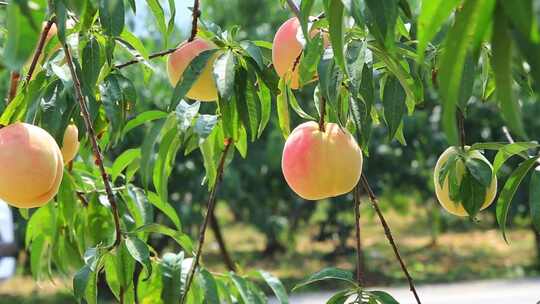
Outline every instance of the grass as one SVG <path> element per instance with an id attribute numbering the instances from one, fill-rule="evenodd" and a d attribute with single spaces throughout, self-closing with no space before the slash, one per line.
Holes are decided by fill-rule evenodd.
<path id="1" fill-rule="evenodd" d="M 405 217 L 392 212 L 386 212 L 388 222 L 400 247 L 404 259 L 417 283 L 451 282 L 455 281 L 500 278 L 512 278 L 539 274 L 532 266 L 535 260 L 534 237 L 531 231 L 526 229 L 514 229 L 509 231 L 510 246 L 505 243 L 498 230 L 494 229 L 488 214 L 483 213 L 478 229 L 440 234 L 435 245 L 432 241 L 427 218 L 422 214 L 423 210 L 418 210 Z M 269 257 L 261 254 L 265 244 L 265 237 L 252 227 L 242 223 L 235 223 L 226 209 L 221 208 L 218 213 L 223 226 L 225 239 L 234 259 L 238 264 L 241 272 L 253 269 L 264 269 L 280 277 L 289 289 L 308 275 L 330 266 L 353 270 L 355 265 L 354 238 L 349 239 L 347 245 L 351 248 L 347 252 L 338 254 L 334 252 L 337 241 L 331 240 L 320 242 L 314 241 L 315 227 L 296 232 L 296 241 L 294 250 Z M 367 284 L 372 285 L 402 285 L 406 283 L 377 218 L 370 216 L 368 206 L 364 204 L 362 223 L 362 240 L 364 248 L 367 271 Z M 19 276 L 6 282 L 0 283 L 0 304 L 7 303 L 31 304 L 36 303 L 76 303 L 70 294 L 70 280 L 59 280 L 52 283 L 48 282 L 36 283 L 29 277 Z M 204 262 L 206 267 L 213 271 L 226 271 L 220 257 L 218 247 L 210 231 L 205 250 Z M 330 284 L 317 287 L 330 289 L 338 287 Z"/>

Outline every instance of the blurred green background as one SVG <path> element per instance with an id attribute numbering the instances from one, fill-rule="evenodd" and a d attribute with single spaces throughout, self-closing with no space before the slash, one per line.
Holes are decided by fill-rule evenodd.
<path id="1" fill-rule="evenodd" d="M 439 155 L 447 145 L 439 123 L 441 109 L 435 92 L 430 87 L 430 79 L 426 75 L 426 99 L 413 116 L 408 116 L 403 127 L 407 146 L 388 141 L 384 128 L 375 128 L 365 163 L 366 174 L 381 198 L 381 203 L 416 282 L 446 282 L 475 279 L 531 276 L 540 274 L 540 236 L 531 226 L 527 201 L 526 187 L 520 189 L 510 212 L 511 220 L 510 245 L 506 244 L 497 229 L 493 206 L 480 214 L 477 222 L 453 216 L 443 210 L 436 201 L 432 181 L 432 170 Z M 204 260 L 210 270 L 227 270 L 222 252 L 225 246 L 233 263 L 242 269 L 263 268 L 279 276 L 288 287 L 308 275 L 327 266 L 354 269 L 354 221 L 352 197 L 348 196 L 317 202 L 303 201 L 290 190 L 283 179 L 280 166 L 283 140 L 274 114 L 270 126 L 258 142 L 250 144 L 248 159 L 236 158 L 226 170 L 218 201 L 217 225 L 211 230 Z M 240 37 L 269 41 L 281 23 L 292 15 L 276 1 L 206 0 L 202 2 L 203 20 L 210 20 L 225 29 L 240 24 Z M 170 182 L 170 199 L 181 218 L 186 231 L 196 236 L 207 194 L 206 188 L 201 186 L 204 170 L 201 154 L 193 153 L 186 157 L 179 155 Z M 368 284 L 399 284 L 404 282 L 402 274 L 369 203 L 366 199 L 361 211 L 363 248 Z M 0 303 L 71 303 L 68 278 L 55 278 L 55 283 L 43 282 L 38 285 L 29 278 L 29 262 L 25 251 L 20 252 L 17 278 L 0 284 Z M 153 19 L 142 4 L 137 16 L 131 16 L 127 25 L 144 39 L 147 49 L 157 51 L 177 44 L 185 39 L 190 29 L 189 1 L 177 1 L 177 34 L 168 42 L 161 41 Z M 123 71 L 124 75 L 133 80 L 138 91 L 137 112 L 160 107 L 172 92 L 162 59 L 153 61 L 156 72 L 146 80 L 140 66 L 135 65 Z M 472 97 L 466 121 L 467 142 L 506 141 L 500 128 L 503 124 L 493 104 L 485 103 L 478 97 Z M 525 125 L 532 139 L 540 139 L 540 104 L 525 92 L 521 92 Z M 107 157 L 112 159 L 126 149 L 140 144 L 144 136 L 144 129 L 130 134 L 127 140 L 112 149 Z M 313 88 L 308 88 L 297 96 L 305 109 L 315 112 L 311 96 Z M 166 239 L 152 239 L 153 247 L 160 251 L 174 250 L 176 245 Z M 18 244 L 23 247 L 25 223 L 15 210 Z M 0 96 L 6 96 L 9 73 L 4 68 L 0 72 Z M 510 161 L 502 171 L 500 186 L 514 164 Z M 476 79 L 474 86 L 480 91 L 482 79 Z M 0 9 L 0 23 L 4 22 L 5 11 Z M 5 41 L 4 32 L 0 32 L 0 45 Z M 220 232 L 223 242 L 219 243 L 215 232 Z M 300 117 L 294 117 L 294 125 L 300 122 Z M 487 153 L 489 160 L 495 156 Z M 213 104 L 204 104 L 209 109 Z"/>

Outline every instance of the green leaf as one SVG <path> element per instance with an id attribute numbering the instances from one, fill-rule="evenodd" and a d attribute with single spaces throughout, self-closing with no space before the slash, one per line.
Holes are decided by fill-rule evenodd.
<path id="1" fill-rule="evenodd" d="M 293 291 L 297 290 L 301 288 L 319 281 L 328 280 L 332 280 L 343 281 L 352 286 L 356 286 L 356 282 L 354 280 L 351 272 L 336 268 L 330 267 L 332 268 L 326 268 L 312 275 L 306 279 L 296 285 L 292 290 Z"/>
<path id="2" fill-rule="evenodd" d="M 299 104 L 294 94 L 291 89 L 287 86 L 287 92 L 286 97 L 288 102 L 291 107 L 301 118 L 309 120 L 315 120 L 315 118 L 309 114 L 304 111 Z"/>
<path id="3" fill-rule="evenodd" d="M 234 54 L 230 49 L 228 51 L 219 56 L 214 63 L 213 70 L 213 74 L 214 80 L 220 96 L 223 100 L 229 100 L 233 92 L 235 80 L 235 72 L 236 60 Z"/>
<path id="4" fill-rule="evenodd" d="M 158 0 L 146 0 L 147 3 L 156 21 L 159 30 L 162 34 L 165 42 L 165 47 L 167 46 L 167 42 L 168 32 L 167 24 L 165 22 L 165 16 L 164 11 L 161 5 Z"/>
<path id="5" fill-rule="evenodd" d="M 501 147 L 495 157 L 493 165 L 493 171 L 495 175 L 507 160 L 511 157 L 515 155 L 520 155 L 526 159 L 528 159 L 528 153 L 523 153 L 530 149 L 540 147 L 540 145 L 535 143 L 529 142 L 517 142 L 508 144 Z"/>
<path id="6" fill-rule="evenodd" d="M 148 245 L 140 239 L 134 236 L 129 236 L 125 241 L 126 247 L 131 256 L 138 262 L 143 266 L 144 266 L 148 274 L 147 277 L 149 277 L 151 273 L 152 269 L 148 247 Z"/>
<path id="7" fill-rule="evenodd" d="M 362 80 L 362 77 L 366 60 L 367 43 L 363 41 L 353 40 L 347 45 L 346 52 L 346 63 L 347 71 L 349 76 L 350 82 L 349 82 L 351 94 L 355 97 L 359 94 Z"/>
<path id="8" fill-rule="evenodd" d="M 477 158 L 470 157 L 466 159 L 465 164 L 467 168 L 471 174 L 482 186 L 487 187 L 491 186 L 492 180 L 492 169 L 488 163 L 481 159 Z"/>
<path id="9" fill-rule="evenodd" d="M 485 200 L 487 187 L 483 185 L 467 170 L 463 175 L 460 184 L 460 190 L 461 203 L 464 208 L 471 218 L 477 217 L 475 216 L 480 210 Z M 479 176 L 482 174 L 477 172 Z"/>
<path id="10" fill-rule="evenodd" d="M 183 100 L 181 100 L 175 110 L 175 114 L 178 121 L 178 125 L 180 132 L 186 132 L 193 124 L 194 119 L 197 115 L 199 111 L 201 102 L 198 101 L 191 104 L 188 103 Z"/>
<path id="11" fill-rule="evenodd" d="M 396 300 L 389 294 L 383 291 L 370 291 L 369 293 L 373 295 L 382 303 L 379 304 L 398 304 L 400 303 Z"/>
<path id="12" fill-rule="evenodd" d="M 127 192 L 128 196 L 123 196 L 126 202 L 129 211 L 135 221 L 135 225 L 142 225 L 150 223 L 154 221 L 154 210 L 148 200 L 146 196 L 144 191 L 140 188 L 130 185 L 129 184 Z"/>
<path id="13" fill-rule="evenodd" d="M 540 171 L 537 167 L 536 169 L 532 171 L 529 187 L 529 203 L 532 223 L 536 230 L 540 232 Z"/>
<path id="14" fill-rule="evenodd" d="M 309 32 L 308 33 L 309 28 L 308 24 L 311 11 L 313 6 L 315 2 L 314 0 L 302 0 L 300 4 L 300 18 L 299 20 L 302 30 L 303 35 L 307 41 L 310 37 Z"/>
<path id="15" fill-rule="evenodd" d="M 193 245 L 191 239 L 187 235 L 183 233 L 179 230 L 175 230 L 160 224 L 152 223 L 153 224 L 148 224 L 140 227 L 129 233 L 135 234 L 141 232 L 152 233 L 156 233 L 168 236 L 174 240 L 187 252 L 193 252 Z"/>
<path id="16" fill-rule="evenodd" d="M 448 159 L 441 167 L 441 169 L 439 173 L 438 180 L 439 185 L 442 189 L 444 186 L 444 182 L 450 171 L 455 169 L 454 168 L 456 167 L 456 163 L 459 159 L 458 155 L 456 154 L 452 154 Z"/>
<path id="17" fill-rule="evenodd" d="M 206 66 L 217 51 L 216 49 L 211 49 L 202 52 L 193 59 L 183 73 L 181 78 L 176 85 L 174 90 L 173 97 L 170 103 L 169 108 L 171 109 L 175 108 L 178 103 L 183 99 L 190 89 L 191 87 L 197 80 Z"/>
<path id="18" fill-rule="evenodd" d="M 184 253 L 180 252 L 179 254 L 165 253 L 160 264 L 162 273 L 162 285 L 161 298 L 164 304 L 175 304 L 179 303 L 182 295 L 182 288 L 178 288 L 182 286 L 182 263 L 184 260 Z"/>
<path id="19" fill-rule="evenodd" d="M 398 15 L 398 4 L 396 0 L 365 0 L 365 4 L 366 8 L 365 12 L 366 16 L 367 24 L 371 34 L 388 50 L 394 49 L 395 31 L 396 23 Z"/>
<path id="20" fill-rule="evenodd" d="M 119 138 L 124 127 L 127 116 L 127 109 L 129 108 L 129 104 L 135 102 L 136 96 L 136 91 L 132 81 L 120 74 L 109 74 L 104 80 L 100 87 L 101 100 L 105 108 L 105 113 L 111 125 L 111 141 L 116 142 Z"/>
<path id="21" fill-rule="evenodd" d="M 26 1 L 10 1 L 4 16 L 5 24 L 7 31 L 7 37 L 4 41 L 3 52 L 3 62 L 10 70 L 19 71 L 26 64 L 33 54 L 40 35 L 41 23 L 44 17 L 44 7 L 47 5 L 42 1 L 38 1 L 39 5 L 43 5 L 37 9 L 30 10 Z"/>
<path id="22" fill-rule="evenodd" d="M 100 45 L 95 37 L 91 37 L 84 47 L 82 54 L 82 69 L 83 73 L 82 75 L 83 81 L 85 81 L 88 87 L 95 87 L 96 83 L 105 60 L 101 53 Z"/>
<path id="23" fill-rule="evenodd" d="M 497 202 L 496 215 L 497 221 L 501 230 L 504 239 L 507 243 L 508 241 L 506 234 L 506 225 L 509 209 L 513 198 L 521 182 L 530 169 L 537 164 L 538 157 L 534 157 L 522 162 L 512 173 L 507 180 L 500 194 Z"/>
<path id="24" fill-rule="evenodd" d="M 148 192 L 148 199 L 152 204 L 166 215 L 173 223 L 178 230 L 181 230 L 181 222 L 179 217 L 175 209 L 166 201 L 161 200 L 161 198 L 156 194 L 152 192 Z M 187 250 L 186 248 L 183 249 Z"/>
<path id="25" fill-rule="evenodd" d="M 172 172 L 174 162 L 178 151 L 182 142 L 180 136 L 178 136 L 178 131 L 175 126 L 165 133 L 159 146 L 159 150 L 153 173 L 153 182 L 157 192 L 164 201 L 168 198 L 168 179 Z"/>
<path id="26" fill-rule="evenodd" d="M 124 26 L 124 4 L 123 0 L 99 0 L 99 18 L 102 26 L 106 35 L 111 36 L 118 36 L 122 33 Z"/>
<path id="27" fill-rule="evenodd" d="M 422 5 L 420 14 L 418 18 L 418 47 L 417 45 L 418 62 L 422 62 L 424 58 L 424 54 L 428 44 L 435 36 L 442 26 L 448 19 L 454 10 L 461 1 L 459 0 L 432 0 L 428 1 L 422 1 Z"/>
<path id="28" fill-rule="evenodd" d="M 520 1 L 501 1 L 499 2 L 508 18 L 513 25 L 526 37 L 531 41 L 538 42 L 540 37 L 539 36 L 538 27 L 537 29 L 538 22 L 535 17 L 534 12 L 535 14 L 534 4 L 532 0 L 524 0 Z"/>
<path id="29" fill-rule="evenodd" d="M 88 265 L 85 265 L 74 275 L 73 280 L 73 288 L 74 296 L 79 300 L 83 298 L 85 294 L 85 293 L 92 271 Z"/>
<path id="30" fill-rule="evenodd" d="M 479 0 L 475 1 L 466 1 L 463 6 L 462 10 L 456 15 L 455 22 L 445 39 L 444 48 L 440 61 L 439 77 L 440 87 L 440 94 L 443 100 L 443 128 L 451 145 L 457 145 L 458 141 L 458 135 L 456 125 L 456 106 L 459 96 L 461 80 L 465 61 L 468 51 L 477 47 L 475 37 L 486 30 L 486 25 L 490 19 L 492 11 L 495 5 L 495 0 Z"/>
<path id="31" fill-rule="evenodd" d="M 161 111 L 155 110 L 151 110 L 149 111 L 143 112 L 139 114 L 134 118 L 128 121 L 125 126 L 122 132 L 124 135 L 126 134 L 133 129 L 147 122 L 149 122 L 155 120 L 164 118 L 168 116 L 168 113 Z"/>
<path id="32" fill-rule="evenodd" d="M 299 77 L 300 85 L 303 85 L 313 80 L 316 72 L 318 63 L 322 55 L 324 48 L 323 39 L 320 34 L 315 36 L 308 41 L 303 51 L 299 66 Z"/>
<path id="33" fill-rule="evenodd" d="M 394 77 L 389 77 L 386 82 L 384 88 L 383 98 L 384 114 L 385 120 L 388 127 L 388 133 L 389 139 L 393 139 L 399 127 L 406 112 L 406 94 L 398 80 Z"/>
<path id="34" fill-rule="evenodd" d="M 329 31 L 331 43 L 334 55 L 336 62 L 343 72 L 346 72 L 344 56 L 344 43 L 343 24 L 344 8 L 343 3 L 339 0 L 323 0 L 324 9 L 329 25 Z"/>
<path id="35" fill-rule="evenodd" d="M 64 43 L 66 39 L 66 25 L 67 13 L 66 6 L 64 2 L 64 0 L 54 0 L 53 3 L 56 20 L 57 36 L 60 42 Z"/>
<path id="36" fill-rule="evenodd" d="M 469 150 L 471 151 L 474 150 L 499 150 L 503 148 L 503 147 L 507 145 L 507 143 L 503 142 L 487 142 L 483 143 L 477 143 L 473 144 Z"/>
<path id="37" fill-rule="evenodd" d="M 258 137 L 261 136 L 268 123 L 270 119 L 271 111 L 272 98 L 270 90 L 258 77 L 257 81 L 259 89 L 257 92 L 258 98 L 261 104 L 260 106 L 261 110 L 261 117 L 259 125 L 258 133 Z"/>
<path id="38" fill-rule="evenodd" d="M 495 93 L 499 103 L 503 117 L 511 130 L 520 137 L 525 138 L 526 136 L 523 124 L 520 105 L 512 90 L 512 85 L 513 81 L 512 76 L 512 39 L 508 27 L 508 23 L 500 5 L 495 10 L 495 19 L 491 43 L 493 56 L 492 61 L 495 79 L 496 87 Z"/>
<path id="39" fill-rule="evenodd" d="M 141 163 L 140 172 L 142 179 L 143 185 L 147 188 L 150 184 L 150 180 L 153 176 L 153 169 L 155 161 L 155 151 L 159 138 L 159 134 L 165 122 L 164 120 L 161 120 L 154 124 L 153 124 L 149 131 L 144 138 L 143 142 L 141 146 Z"/>
<path id="40" fill-rule="evenodd" d="M 456 16 L 455 24 L 450 30 L 446 38 L 443 52 L 441 56 L 439 73 L 440 87 L 440 93 L 443 100 L 443 128 L 451 145 L 456 145 L 458 142 L 458 135 L 456 125 L 456 106 L 459 95 L 462 74 L 466 56 L 469 49 L 476 47 L 473 43 L 474 41 L 474 35 L 485 30 L 484 25 L 489 19 L 495 4 L 495 0 L 480 0 L 476 1 L 465 1 L 463 8 Z"/>
<path id="41" fill-rule="evenodd" d="M 265 281 L 270 287 L 276 296 L 280 304 L 288 304 L 289 302 L 288 296 L 285 288 L 279 279 L 268 272 L 262 270 L 258 270 L 257 272 Z"/>
<path id="42" fill-rule="evenodd" d="M 336 65 L 336 63 L 333 57 L 332 51 L 327 49 L 324 54 L 318 65 L 317 70 L 319 78 L 319 88 L 322 95 L 330 104 L 335 104 L 338 98 L 339 89 L 341 85 L 343 78 L 343 74 L 340 69 Z"/>
<path id="43" fill-rule="evenodd" d="M 233 273 L 230 273 L 229 275 L 234 285 L 239 292 L 241 297 L 244 302 L 244 303 L 257 304 L 263 304 L 250 287 L 247 281 L 243 278 Z"/>
<path id="44" fill-rule="evenodd" d="M 212 304 L 221 304 L 219 297 L 216 282 L 212 274 L 205 269 L 201 269 L 198 274 L 199 281 L 202 289 L 204 290 L 205 298 L 205 303 Z"/>
<path id="45" fill-rule="evenodd" d="M 140 148 L 130 149 L 126 150 L 116 158 L 111 169 L 111 178 L 113 183 L 120 175 L 131 163 L 135 161 L 141 157 L 141 152 Z"/>
<path id="46" fill-rule="evenodd" d="M 248 78 L 248 71 L 244 68 L 239 68 L 236 74 L 236 79 L 234 84 L 235 94 L 235 100 L 237 104 L 237 109 L 245 129 L 250 131 L 252 141 L 257 137 L 259 123 L 258 120 L 258 112 L 256 107 L 255 94 L 252 88 L 256 85 Z"/>
<path id="47" fill-rule="evenodd" d="M 277 108 L 279 125 L 283 136 L 286 140 L 290 133 L 290 120 L 288 104 L 287 97 L 287 88 L 283 79 L 280 79 L 279 88 L 280 92 L 277 97 Z"/>
<path id="48" fill-rule="evenodd" d="M 350 290 L 343 290 L 334 294 L 326 303 L 327 304 L 345 304 L 346 302 L 353 293 L 354 295 L 354 292 Z"/>

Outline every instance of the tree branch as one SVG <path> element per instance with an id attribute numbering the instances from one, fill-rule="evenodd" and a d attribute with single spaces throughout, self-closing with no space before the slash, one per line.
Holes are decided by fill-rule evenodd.
<path id="1" fill-rule="evenodd" d="M 77 75 L 75 67 L 68 44 L 63 44 L 63 48 L 68 66 L 72 77 L 75 90 L 81 113 L 92 147 L 94 155 L 96 159 L 96 163 L 100 171 L 102 179 L 112 211 L 115 225 L 115 231 L 116 233 L 115 240 L 112 246 L 114 247 L 120 244 L 122 238 L 122 234 L 120 224 L 120 219 L 118 207 L 110 182 L 108 175 L 105 170 L 103 163 L 103 159 L 102 155 L 92 123 L 88 109 L 83 95 L 80 81 Z"/>
<path id="2" fill-rule="evenodd" d="M 227 155 L 229 149 L 232 144 L 232 139 L 228 139 L 220 158 L 219 164 L 217 170 L 217 174 L 215 183 L 210 192 L 208 200 L 206 213 L 200 230 L 198 243 L 195 255 L 192 262 L 191 267 L 186 280 L 185 289 L 180 302 L 181 304 L 185 303 L 190 288 L 196 271 L 199 264 L 202 253 L 204 243 L 205 239 L 205 234 L 212 215 L 215 209 L 216 197 L 217 190 L 223 174 L 226 159 Z"/>
<path id="3" fill-rule="evenodd" d="M 149 59 L 153 59 L 159 57 L 165 56 L 172 53 L 178 49 L 179 48 L 172 48 L 165 50 L 154 53 L 148 56 Z M 142 57 L 138 55 L 135 59 L 128 61 L 124 63 L 115 65 L 116 70 L 117 69 L 121 69 L 130 65 L 138 63 L 142 61 Z"/>
<path id="4" fill-rule="evenodd" d="M 459 140 L 461 148 L 464 149 L 464 148 L 466 144 L 466 139 L 464 123 L 464 116 L 462 110 L 458 107 L 456 112 L 458 125 L 459 133 Z"/>
<path id="5" fill-rule="evenodd" d="M 293 0 L 287 0 L 287 3 L 292 12 L 293 12 L 300 21 L 301 18 L 301 14 L 300 10 Z"/>
<path id="6" fill-rule="evenodd" d="M 20 79 L 20 75 L 18 72 L 14 71 L 12 73 L 11 71 L 10 82 L 10 86 L 9 90 L 8 95 L 5 101 L 6 101 L 6 105 L 10 103 L 16 95 L 17 91 L 18 84 Z"/>
<path id="7" fill-rule="evenodd" d="M 200 8 L 199 10 L 200 3 L 199 5 L 199 0 L 194 0 L 192 15 L 192 25 L 190 39 L 189 37 L 188 42 L 190 42 L 194 40 L 197 34 L 198 26 L 198 18 L 200 17 L 201 13 Z"/>
<path id="8" fill-rule="evenodd" d="M 324 132 L 325 132 L 325 118 L 326 106 L 326 102 L 325 98 L 321 95 L 320 97 L 320 101 L 319 106 L 320 114 L 318 123 L 319 127 L 319 131 Z"/>
<path id="9" fill-rule="evenodd" d="M 41 33 L 39 41 L 36 50 L 34 54 L 27 74 L 25 79 L 26 83 L 29 83 L 31 79 L 40 57 L 43 51 L 46 40 L 49 32 L 51 28 L 55 21 L 54 17 L 47 21 L 47 22 Z"/>
<path id="10" fill-rule="evenodd" d="M 387 238 L 393 249 L 395 255 L 408 281 L 411 292 L 413 293 L 417 303 L 422 304 L 416 290 L 413 280 L 400 254 L 396 243 L 395 242 L 390 229 L 378 205 L 378 200 L 371 188 L 366 177 L 362 174 L 361 178 L 361 182 L 365 191 L 367 194 L 377 214 L 384 229 L 385 234 Z"/>
<path id="11" fill-rule="evenodd" d="M 355 218 L 356 234 L 356 259 L 357 257 L 356 266 L 356 274 L 358 285 L 362 286 L 364 281 L 363 278 L 364 276 L 363 271 L 364 265 L 363 260 L 363 256 L 361 242 L 360 214 L 360 202 L 361 204 L 360 195 L 360 184 L 357 184 L 353 190 Z"/>
<path id="12" fill-rule="evenodd" d="M 504 134 L 507 139 L 509 143 L 515 143 L 515 142 L 512 136 L 509 131 L 509 129 L 505 126 L 503 126 L 502 129 L 503 134 Z"/>

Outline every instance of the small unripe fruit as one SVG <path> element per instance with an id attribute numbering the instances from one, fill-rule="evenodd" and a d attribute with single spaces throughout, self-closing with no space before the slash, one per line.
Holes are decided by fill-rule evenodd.
<path id="1" fill-rule="evenodd" d="M 434 171 L 434 176 L 435 192 L 438 200 L 442 207 L 450 213 L 459 216 L 468 216 L 468 214 L 461 203 L 453 201 L 450 197 L 449 190 L 449 181 L 447 175 L 443 183 L 443 187 L 441 189 L 439 182 L 439 175 L 442 168 L 451 156 L 457 154 L 460 148 L 455 147 L 450 147 L 442 153 L 437 162 Z M 490 206 L 494 200 L 497 192 L 497 179 L 495 174 L 492 174 L 492 180 L 490 185 L 486 190 L 484 202 L 480 210 L 482 210 Z M 456 166 L 458 182 L 460 182 L 465 172 L 465 164 L 460 160 L 458 160 Z M 479 151 L 475 150 L 475 151 L 470 152 L 469 156 L 473 158 L 479 159 L 487 163 L 491 168 L 492 166 L 489 162 Z M 469 150 L 468 145 L 464 149 Z"/>
<path id="2" fill-rule="evenodd" d="M 272 61 L 274 68 L 279 76 L 283 77 L 288 73 L 288 77 L 289 84 L 292 89 L 297 89 L 300 87 L 299 78 L 299 62 L 296 62 L 303 49 L 302 44 L 298 40 L 297 36 L 301 28 L 300 23 L 296 17 L 292 17 L 283 23 L 275 34 L 272 47 Z M 323 37 L 325 47 L 329 45 L 326 33 Z M 318 33 L 318 30 L 312 30 L 309 36 L 313 36 Z"/>
<path id="3" fill-rule="evenodd" d="M 63 137 L 63 141 L 61 151 L 63 158 L 65 164 L 66 164 L 73 160 L 78 152 L 80 144 L 78 140 L 78 129 L 75 124 L 70 124 L 66 129 Z"/>
<path id="4" fill-rule="evenodd" d="M 168 58 L 167 70 L 170 82 L 175 87 L 182 75 L 193 59 L 202 52 L 210 49 L 214 49 L 216 47 L 211 43 L 199 38 L 197 38 L 192 41 L 182 43 L 177 50 L 172 53 Z M 215 60 L 215 57 L 210 59 L 200 75 L 186 95 L 188 98 L 201 101 L 214 101 L 218 99 L 218 92 L 213 77 L 213 64 Z"/>
<path id="5" fill-rule="evenodd" d="M 286 141 L 282 158 L 282 171 L 287 182 L 294 192 L 303 198 L 309 200 L 318 200 L 336 196 L 350 192 L 358 182 L 361 176 L 363 160 L 362 151 L 351 134 L 334 123 L 326 123 L 324 132 L 319 130 L 319 126 L 316 122 L 310 121 L 302 124 L 295 128 Z"/>
<path id="6" fill-rule="evenodd" d="M 36 126 L 24 123 L 16 123 L 0 129 L 0 198 L 13 206 L 20 208 L 30 208 L 42 206 L 54 197 L 58 191 L 63 174 L 63 161 L 60 149 L 52 136 L 44 130 Z"/>

